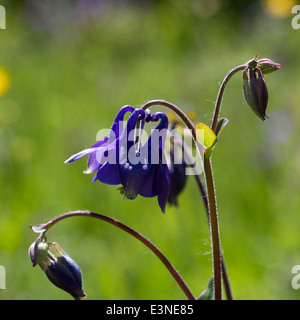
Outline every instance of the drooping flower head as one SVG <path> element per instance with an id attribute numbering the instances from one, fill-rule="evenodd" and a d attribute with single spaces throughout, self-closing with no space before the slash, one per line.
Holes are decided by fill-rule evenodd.
<path id="1" fill-rule="evenodd" d="M 243 91 L 245 99 L 249 106 L 260 119 L 264 120 L 267 118 L 266 114 L 266 110 L 268 103 L 268 92 L 267 88 L 263 74 L 268 74 L 273 72 L 279 70 L 280 64 L 276 63 L 269 59 L 264 58 L 256 61 L 257 57 L 256 55 L 255 58 L 248 61 L 247 65 L 243 72 Z"/>
<path id="2" fill-rule="evenodd" d="M 78 300 L 87 296 L 83 290 L 83 283 L 81 269 L 69 255 L 65 253 L 57 243 L 47 243 L 45 238 L 38 238 L 30 247 L 28 251 L 29 256 L 32 262 L 33 266 L 39 265 L 46 275 L 51 282 L 56 286 L 72 295 L 74 299 Z M 50 248 L 53 249 L 55 255 L 52 255 L 49 251 Z"/>
<path id="3" fill-rule="evenodd" d="M 267 118 L 266 114 L 266 110 L 268 102 L 268 93 L 264 78 L 260 69 L 256 68 L 252 69 L 250 68 L 243 71 L 243 90 L 245 99 L 250 107 L 259 118 L 263 120 Z"/>
<path id="4" fill-rule="evenodd" d="M 104 183 L 112 185 L 122 184 L 126 198 L 133 200 L 139 195 L 146 197 L 158 197 L 158 202 L 162 212 L 164 213 L 169 191 L 169 171 L 165 159 L 163 150 L 168 126 L 168 117 L 163 113 L 159 112 L 151 115 L 149 110 L 135 109 L 131 106 L 124 106 L 118 113 L 107 137 L 99 141 L 91 147 L 76 154 L 69 158 L 65 163 L 67 164 L 77 160 L 85 155 L 89 155 L 87 169 L 83 172 L 90 173 L 97 171 L 92 181 L 98 180 Z M 157 126 L 152 132 L 146 143 L 142 143 L 140 138 L 146 122 L 158 122 Z M 127 112 L 131 113 L 125 125 L 123 125 L 124 121 L 124 117 Z"/>

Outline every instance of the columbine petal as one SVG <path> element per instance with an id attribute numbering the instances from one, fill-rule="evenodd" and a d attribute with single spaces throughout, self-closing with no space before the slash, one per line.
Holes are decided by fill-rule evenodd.
<path id="1" fill-rule="evenodd" d="M 107 151 L 112 150 L 115 145 L 109 146 L 113 143 L 118 139 L 120 134 L 123 130 L 124 125 L 123 124 L 124 117 L 127 112 L 133 112 L 134 108 L 129 105 L 124 105 L 119 111 L 112 125 L 108 136 L 101 140 L 97 142 L 91 147 L 80 152 L 72 156 L 64 162 L 68 164 L 77 160 L 86 155 L 90 155 L 88 160 L 87 169 L 83 172 L 88 174 L 93 172 L 101 168 L 105 161 L 101 162 L 102 160 L 102 155 Z M 94 182 L 98 178 L 98 174 L 93 179 Z"/>
<path id="2" fill-rule="evenodd" d="M 72 162 L 76 161 L 82 157 L 86 155 L 89 155 L 96 152 L 97 148 L 89 148 L 87 149 L 86 149 L 75 154 L 65 161 L 65 164 L 68 164 Z"/>
<path id="3" fill-rule="evenodd" d="M 91 153 L 88 160 L 87 167 L 87 169 L 82 173 L 89 174 L 95 171 L 99 168 L 99 164 L 97 160 L 97 153 L 98 148 L 107 142 L 108 138 L 106 136 L 106 138 L 94 144 L 91 148 L 97 148 L 97 150 L 94 151 L 96 152 Z"/>
<path id="4" fill-rule="evenodd" d="M 129 118 L 120 138 L 119 145 L 120 143 L 120 152 L 118 160 L 118 166 L 120 178 L 125 192 L 125 196 L 129 199 L 135 199 L 139 193 L 142 187 L 149 177 L 151 173 L 148 163 L 149 163 L 147 155 L 144 148 L 139 150 L 136 149 L 134 138 L 129 139 L 129 135 L 131 135 L 135 129 L 137 123 L 139 119 L 144 119 L 145 115 L 145 111 L 141 109 L 136 109 Z"/>
<path id="5" fill-rule="evenodd" d="M 111 163 L 108 161 L 106 161 L 99 169 L 96 176 L 97 176 L 97 179 L 103 183 L 114 185 L 120 184 L 121 182 L 119 174 L 118 167 L 116 163 Z"/>
<path id="6" fill-rule="evenodd" d="M 123 130 L 124 124 L 123 126 L 124 117 L 127 112 L 131 112 L 131 113 L 135 110 L 134 107 L 133 107 L 129 105 L 124 105 L 119 111 L 112 125 L 111 130 L 108 136 L 110 139 L 110 136 L 117 138 L 120 136 Z"/>
<path id="7" fill-rule="evenodd" d="M 158 202 L 162 212 L 165 212 L 165 207 L 167 202 L 169 191 L 169 174 L 164 155 L 163 149 L 166 136 L 166 130 L 168 126 L 168 120 L 167 116 L 163 113 L 157 113 L 152 116 L 152 121 L 156 121 L 161 120 L 150 136 L 147 142 L 141 149 L 141 154 L 146 154 L 146 150 L 147 148 L 148 159 L 147 157 L 148 164 L 142 162 L 138 171 L 136 172 L 140 173 L 142 168 L 148 174 L 148 178 L 144 179 L 144 175 L 143 177 L 142 173 L 138 179 L 144 180 L 143 186 L 138 193 L 142 196 L 147 197 L 151 197 L 158 196 Z M 146 157 L 143 159 L 146 160 Z"/>

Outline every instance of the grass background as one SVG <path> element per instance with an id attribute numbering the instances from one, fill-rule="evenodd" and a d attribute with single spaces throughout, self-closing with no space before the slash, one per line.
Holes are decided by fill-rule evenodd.
<path id="1" fill-rule="evenodd" d="M 168 207 L 165 215 L 161 214 L 156 198 L 150 199 L 139 197 L 134 201 L 124 200 L 115 187 L 91 182 L 92 176 L 82 175 L 86 165 L 85 159 L 66 167 L 63 162 L 71 155 L 93 144 L 98 130 L 110 126 L 119 108 L 127 103 L 137 107 L 149 99 L 167 99 L 186 111 L 195 110 L 198 115 L 196 121 L 210 123 L 219 84 L 230 69 L 252 58 L 257 54 L 261 58 L 267 57 L 281 64 L 281 70 L 265 77 L 269 93 L 268 120 L 263 122 L 254 115 L 243 99 L 241 72 L 231 80 L 223 101 L 221 114 L 230 120 L 212 156 L 219 214 L 221 241 L 235 299 L 300 299 L 300 291 L 292 288 L 292 266 L 300 264 L 300 209 L 299 88 L 300 30 L 293 30 L 291 8 L 297 1 L 198 1 L 194 0 L 154 1 L 0 1 L 6 9 L 6 30 L 0 30 L 0 67 L 6 69 L 11 80 L 9 90 L 0 97 L 0 264 L 6 268 L 6 290 L 0 290 L 0 299 L 72 299 L 69 295 L 53 286 L 38 267 L 33 269 L 27 254 L 28 247 L 37 238 L 28 225 L 44 222 L 59 214 L 70 210 L 89 209 L 115 218 L 140 232 L 158 246 L 174 265 L 196 296 L 203 290 L 212 274 L 211 245 L 205 213 L 194 179 L 189 177 L 187 186 L 179 198 L 180 208 Z M 107 224 L 85 218 L 73 218 L 60 223 L 48 233 L 48 241 L 56 241 L 81 267 L 84 277 L 84 289 L 90 299 L 186 299 L 164 267 L 152 253 L 136 240 Z"/>

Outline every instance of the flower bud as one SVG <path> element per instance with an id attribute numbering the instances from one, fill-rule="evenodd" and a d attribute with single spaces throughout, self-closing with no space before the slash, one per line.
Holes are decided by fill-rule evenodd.
<path id="1" fill-rule="evenodd" d="M 83 285 L 81 269 L 79 267 L 71 257 L 65 253 L 57 243 L 51 243 L 50 246 L 53 250 L 56 256 L 56 260 L 51 260 L 45 261 L 46 265 L 42 266 L 42 268 L 45 272 L 49 280 L 55 285 L 61 289 L 71 294 L 75 299 L 79 299 L 82 297 L 86 297 L 86 295 L 82 289 L 82 283 Z"/>
<path id="2" fill-rule="evenodd" d="M 259 68 L 255 68 L 254 70 L 246 68 L 243 72 L 243 91 L 245 99 L 248 104 L 254 112 L 260 119 L 265 120 L 267 117 L 265 113 L 267 107 L 268 101 L 268 93 L 266 85 L 263 77 L 262 72 Z M 247 73 L 249 74 L 249 79 L 247 74 Z"/>
<path id="3" fill-rule="evenodd" d="M 259 68 L 262 72 L 263 74 L 267 74 L 273 72 L 280 69 L 280 64 L 276 63 L 269 59 L 264 58 L 257 61 L 257 68 Z"/>
<path id="4" fill-rule="evenodd" d="M 86 297 L 86 295 L 82 289 L 82 284 L 83 284 L 81 271 L 79 267 L 71 257 L 65 253 L 57 243 L 47 243 L 45 238 L 40 237 L 31 245 L 28 251 L 29 256 L 34 266 L 38 263 L 41 268 L 46 274 L 49 280 L 55 285 L 61 289 L 71 294 L 75 299 L 79 299 L 82 297 Z M 53 250 L 55 255 L 52 255 L 49 251 L 50 247 Z"/>
<path id="5" fill-rule="evenodd" d="M 76 301 L 82 297 L 86 297 L 86 295 L 82 289 L 82 278 L 80 269 L 76 263 L 69 256 L 67 264 L 61 261 L 57 262 L 53 261 L 49 259 L 46 268 L 43 268 L 48 278 L 54 285 L 63 290 L 71 294 Z"/>

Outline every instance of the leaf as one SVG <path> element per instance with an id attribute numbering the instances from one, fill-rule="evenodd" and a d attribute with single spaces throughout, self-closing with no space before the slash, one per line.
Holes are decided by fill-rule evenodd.
<path id="1" fill-rule="evenodd" d="M 198 300 L 214 300 L 214 277 L 212 276 L 209 281 L 207 285 L 207 288 L 201 293 L 197 299 Z"/>
<path id="2" fill-rule="evenodd" d="M 213 131 L 209 126 L 203 123 L 196 123 L 195 128 L 197 140 L 198 142 L 207 148 L 212 148 L 215 144 L 217 140 L 216 134 Z"/>
<path id="3" fill-rule="evenodd" d="M 219 135 L 227 124 L 228 124 L 229 120 L 226 118 L 223 118 L 219 119 L 217 124 L 216 127 L 215 133 L 218 138 Z"/>

